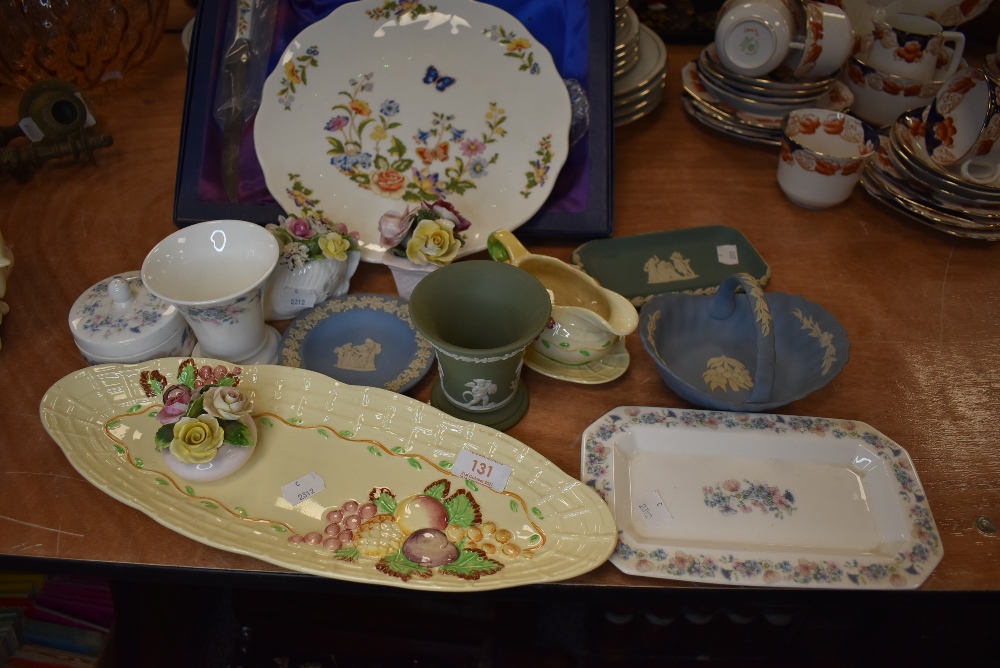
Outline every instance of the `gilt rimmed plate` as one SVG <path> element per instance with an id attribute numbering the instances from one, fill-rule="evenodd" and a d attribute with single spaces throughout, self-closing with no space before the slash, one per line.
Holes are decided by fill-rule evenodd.
<path id="1" fill-rule="evenodd" d="M 615 101 L 624 99 L 635 93 L 657 87 L 662 88 L 664 84 L 664 79 L 668 66 L 668 53 L 665 45 L 661 38 L 651 29 L 640 23 L 638 34 L 638 59 L 634 66 L 620 76 L 616 77 L 614 83 L 614 91 Z"/>
<path id="2" fill-rule="evenodd" d="M 867 170 L 860 179 L 860 185 L 868 194 L 881 203 L 911 219 L 942 232 L 953 236 L 984 241 L 1000 241 L 1000 230 L 989 227 L 976 227 L 967 221 L 931 208 L 901 196 L 889 188 L 884 181 L 877 178 L 874 173 Z"/>
<path id="3" fill-rule="evenodd" d="M 435 358 L 432 346 L 414 327 L 410 319 L 407 302 L 393 297 L 371 294 L 350 294 L 327 300 L 294 320 L 285 331 L 279 347 L 280 363 L 288 366 L 313 370 L 347 384 L 378 387 L 401 393 L 408 390 L 427 374 Z"/>
<path id="4" fill-rule="evenodd" d="M 614 549 L 616 528 L 606 504 L 590 489 L 527 446 L 501 432 L 456 419 L 417 400 L 385 390 L 347 385 L 312 371 L 274 365 L 244 366 L 239 389 L 251 398 L 259 438 L 249 463 L 229 477 L 206 483 L 184 482 L 172 474 L 153 445 L 159 399 L 148 399 L 139 382 L 143 371 L 157 371 L 174 383 L 181 358 L 164 358 L 137 365 L 98 365 L 72 373 L 55 383 L 41 399 L 41 422 L 79 473 L 100 489 L 169 528 L 202 543 L 301 572 L 350 581 L 438 591 L 481 591 L 571 578 L 601 565 Z M 432 524 L 447 521 L 446 537 L 459 556 L 446 565 L 427 567 L 407 558 L 400 548 L 402 522 L 396 523 L 392 509 L 425 512 Z M 375 512 L 356 525 L 340 547 L 310 541 L 330 537 L 331 511 L 359 516 L 351 502 L 376 504 Z M 460 474 L 455 461 L 464 450 L 479 466 L 511 466 L 510 478 L 495 490 Z M 438 543 L 421 546 L 417 559 L 448 546 Z M 415 494 L 433 498 L 414 506 Z M 214 360 L 197 360 L 197 364 L 221 364 Z"/>
<path id="5" fill-rule="evenodd" d="M 360 233 L 363 261 L 380 262 L 384 249 L 379 243 L 378 220 L 386 211 L 444 197 L 472 222 L 461 255 L 485 249 L 488 235 L 498 229 L 514 229 L 532 217 L 547 199 L 567 156 L 571 110 L 569 94 L 549 52 L 515 17 L 487 3 L 468 0 L 440 0 L 434 3 L 404 3 L 364 0 L 343 5 L 294 38 L 265 82 L 253 135 L 269 192 L 287 212 L 316 210 Z"/>
<path id="6" fill-rule="evenodd" d="M 911 458 L 903 448 L 868 425 L 855 421 L 793 416 L 627 406 L 615 408 L 583 431 L 580 477 L 607 501 L 619 526 L 619 543 L 610 561 L 627 574 L 716 584 L 845 589 L 918 588 L 944 556 L 941 540 Z"/>
<path id="7" fill-rule="evenodd" d="M 902 169 L 903 165 L 890 146 L 884 153 L 880 143 L 875 159 L 871 161 L 865 170 L 864 175 L 878 182 L 880 187 L 894 196 L 908 201 L 929 211 L 935 211 L 952 219 L 957 226 L 978 230 L 1000 228 L 1000 209 L 996 208 L 991 210 L 979 207 L 970 202 L 951 201 L 941 196 L 941 191 L 929 186 Z M 888 137 L 883 134 L 879 138 L 888 144 Z"/>
<path id="8" fill-rule="evenodd" d="M 923 135 L 924 121 L 922 115 L 926 108 L 922 107 L 909 110 L 900 115 L 890 128 L 890 140 L 902 158 L 925 175 L 925 181 L 943 189 L 980 202 L 995 203 L 1000 202 L 1000 186 L 973 183 L 965 180 L 959 175 L 936 163 L 928 153 Z"/>
<path id="9" fill-rule="evenodd" d="M 685 93 L 682 97 L 682 105 L 686 113 L 697 121 L 710 128 L 728 135 L 733 136 L 763 145 L 774 146 L 780 146 L 780 136 L 776 136 L 774 132 L 753 127 L 745 124 L 741 125 L 734 124 L 728 117 L 719 114 L 715 109 L 702 103 L 691 95 Z"/>
<path id="10" fill-rule="evenodd" d="M 762 111 L 758 113 L 736 107 L 721 100 L 711 91 L 707 89 L 699 72 L 696 61 L 690 61 L 681 70 L 682 83 L 684 91 L 705 105 L 717 110 L 720 114 L 727 115 L 732 118 L 760 128 L 773 129 L 780 129 L 789 109 Z M 837 111 L 846 111 L 854 101 L 854 95 L 846 85 L 839 81 L 835 81 L 830 89 L 815 102 L 805 103 L 802 107 L 812 107 Z"/>

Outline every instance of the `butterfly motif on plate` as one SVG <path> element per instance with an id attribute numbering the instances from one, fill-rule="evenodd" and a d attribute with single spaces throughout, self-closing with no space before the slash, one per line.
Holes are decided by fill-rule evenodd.
<path id="1" fill-rule="evenodd" d="M 448 87 L 455 83 L 455 78 L 448 76 L 440 76 L 439 72 L 433 65 L 429 65 L 423 78 L 423 82 L 426 84 L 434 84 L 436 89 L 443 92 Z"/>
<path id="2" fill-rule="evenodd" d="M 447 162 L 449 157 L 449 145 L 446 141 L 434 147 L 417 147 L 416 151 L 422 160 L 426 165 L 430 165 L 436 160 Z"/>

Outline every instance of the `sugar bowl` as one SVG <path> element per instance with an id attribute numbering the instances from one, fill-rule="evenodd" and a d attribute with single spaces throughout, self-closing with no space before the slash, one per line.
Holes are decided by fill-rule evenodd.
<path id="1" fill-rule="evenodd" d="M 69 325 L 77 345 L 88 364 L 115 363 L 136 363 L 155 358 L 190 355 L 196 342 L 195 336 L 175 306 L 160 299 L 148 291 L 143 284 L 138 271 L 128 271 L 100 281 L 79 296 L 69 312 Z"/>

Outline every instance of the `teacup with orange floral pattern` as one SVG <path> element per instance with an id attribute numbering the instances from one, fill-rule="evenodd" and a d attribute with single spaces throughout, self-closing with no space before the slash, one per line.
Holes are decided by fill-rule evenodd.
<path id="1" fill-rule="evenodd" d="M 896 13 L 874 21 L 874 40 L 866 60 L 872 66 L 884 72 L 918 81 L 947 78 L 957 70 L 963 54 L 965 45 L 965 36 L 962 32 L 946 30 L 936 21 L 925 16 L 905 13 Z M 953 48 L 950 53 L 944 48 L 947 43 Z"/>
<path id="2" fill-rule="evenodd" d="M 848 199 L 868 162 L 873 158 L 880 142 L 877 131 L 870 125 L 851 115 L 826 109 L 808 108 L 790 111 L 783 126 L 780 158 L 777 173 L 778 184 L 787 197 L 797 205 L 813 209 L 821 209 L 836 205 Z"/>
<path id="3" fill-rule="evenodd" d="M 1000 102 L 998 98 L 998 84 L 987 76 L 982 70 L 974 68 L 963 68 L 946 81 L 924 113 L 924 136 L 927 153 L 936 163 L 945 167 L 952 167 L 961 171 L 964 164 L 973 161 L 976 166 L 974 173 L 982 173 L 983 161 L 998 161 L 998 152 L 993 150 L 1000 141 Z M 975 178 L 969 178 L 979 182 L 992 182 L 992 178 L 982 181 Z"/>

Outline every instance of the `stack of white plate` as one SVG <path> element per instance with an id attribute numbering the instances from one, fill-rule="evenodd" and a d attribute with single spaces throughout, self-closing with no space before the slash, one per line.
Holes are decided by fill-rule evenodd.
<path id="1" fill-rule="evenodd" d="M 658 106 L 662 99 L 668 64 L 667 50 L 662 40 L 653 30 L 642 24 L 626 0 L 616 0 L 616 20 L 621 14 L 625 17 L 617 22 L 615 56 L 614 97 L 616 126 L 621 126 L 645 116 Z"/>
<path id="2" fill-rule="evenodd" d="M 955 236 L 993 241 L 1000 241 L 1000 187 L 973 183 L 962 179 L 960 175 L 936 163 L 927 152 L 922 131 L 924 124 L 922 118 L 925 108 L 918 108 L 904 113 L 880 136 L 881 144 L 875 159 L 868 165 L 860 182 L 867 193 L 896 211 L 938 230 Z"/>
<path id="3" fill-rule="evenodd" d="M 686 64 L 681 71 L 684 93 L 683 100 L 684 108 L 689 115 L 706 125 L 732 136 L 760 143 L 780 145 L 782 123 L 785 116 L 794 109 L 811 107 L 843 111 L 849 108 L 855 98 L 849 88 L 834 75 L 815 81 L 782 80 L 773 75 L 757 78 L 743 75 L 729 71 L 718 58 L 716 47 L 713 42 L 704 48 L 697 59 Z"/>
<path id="4" fill-rule="evenodd" d="M 639 52 L 639 30 L 640 22 L 636 13 L 629 5 L 629 0 L 615 0 L 616 32 L 616 40 L 614 53 L 613 72 L 615 77 L 621 76 L 633 67 L 638 60 Z"/>

